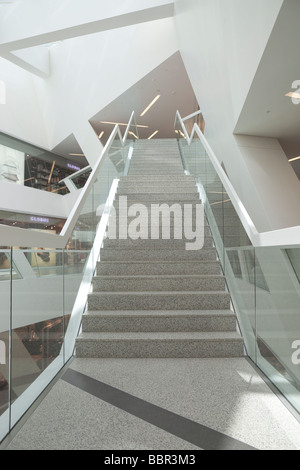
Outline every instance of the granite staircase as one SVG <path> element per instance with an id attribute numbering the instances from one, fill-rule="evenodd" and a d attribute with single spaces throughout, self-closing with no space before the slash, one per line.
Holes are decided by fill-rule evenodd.
<path id="1" fill-rule="evenodd" d="M 205 235 L 203 249 L 196 251 L 186 251 L 186 238 L 178 239 L 173 232 L 177 215 L 171 216 L 171 231 L 169 239 L 165 239 L 161 221 L 155 227 L 159 239 L 120 239 L 120 233 L 124 233 L 136 217 L 124 217 L 121 212 L 121 197 L 126 195 L 128 207 L 134 204 L 141 204 L 150 211 L 151 204 L 178 204 L 184 211 L 184 205 L 189 204 L 193 207 L 200 203 L 199 196 L 193 177 L 185 176 L 176 139 L 136 141 L 128 176 L 121 178 L 114 206 L 117 223 L 117 239 L 105 238 L 93 283 L 93 290 L 88 299 L 88 312 L 82 317 L 82 332 L 76 343 L 76 357 L 115 358 L 172 358 L 239 357 L 244 355 L 243 340 L 238 332 L 235 314 L 230 308 L 230 299 L 207 221 L 204 228 Z M 150 221 L 141 212 L 139 222 L 144 227 L 153 228 Z M 196 224 L 194 210 L 192 223 Z"/>

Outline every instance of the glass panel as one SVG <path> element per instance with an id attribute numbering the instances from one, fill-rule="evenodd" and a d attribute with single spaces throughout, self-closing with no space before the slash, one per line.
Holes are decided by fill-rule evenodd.
<path id="1" fill-rule="evenodd" d="M 82 173 L 79 174 L 73 177 L 71 176 L 70 178 L 73 183 L 77 189 L 80 189 L 84 187 L 92 171 L 92 169 L 90 168 L 88 169 Z"/>
<path id="2" fill-rule="evenodd" d="M 13 298 L 12 323 L 12 370 L 11 385 L 12 425 L 16 422 L 41 392 L 40 388 L 32 385 L 41 376 L 45 381 L 45 374 L 50 380 L 59 370 L 63 365 L 62 347 L 64 336 L 63 291 L 63 274 L 61 250 L 35 249 L 31 250 L 13 249 L 13 262 L 22 274 L 22 279 L 16 279 L 12 280 Z M 55 362 L 55 367 L 51 369 L 51 375 L 48 367 Z"/>
<path id="3" fill-rule="evenodd" d="M 300 291 L 299 279 L 294 268 L 285 250 L 277 248 L 268 247 L 256 249 L 256 255 L 259 265 L 259 270 L 256 274 L 257 331 L 257 364 L 266 374 L 291 403 L 300 411 Z M 292 250 L 295 261 L 299 260 L 300 248 Z"/>
<path id="4" fill-rule="evenodd" d="M 10 306 L 11 284 L 10 272 L 11 270 L 11 255 L 10 250 L 0 249 L 0 286 L 1 296 L 0 319 L 0 442 L 9 431 L 9 385 L 10 381 L 9 372 L 9 347 L 10 325 Z"/>
<path id="5" fill-rule="evenodd" d="M 232 301 L 245 342 L 249 356 L 255 360 L 256 347 L 255 338 L 256 327 L 255 306 L 255 252 L 235 210 L 233 205 L 213 164 L 197 134 L 189 146 L 178 121 L 176 127 L 182 159 L 186 170 L 196 178 L 201 198 L 205 208 L 205 212 L 219 257 L 224 272 Z"/>
<path id="6" fill-rule="evenodd" d="M 226 248 L 225 253 L 225 271 L 227 285 L 231 296 L 231 300 L 237 315 L 237 318 L 242 335 L 244 339 L 246 349 L 249 356 L 253 361 L 256 361 L 256 327 L 255 282 L 255 270 L 256 264 L 255 255 L 255 251 L 253 247 L 238 247 L 234 248 Z"/>

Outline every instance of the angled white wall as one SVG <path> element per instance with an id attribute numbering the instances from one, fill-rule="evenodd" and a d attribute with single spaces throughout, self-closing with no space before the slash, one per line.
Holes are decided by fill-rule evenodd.
<path id="1" fill-rule="evenodd" d="M 279 179 L 283 188 L 292 186 L 295 200 L 299 200 L 300 188 L 291 172 L 286 158 L 276 139 L 253 139 L 249 136 L 236 140 L 233 134 L 237 120 L 241 112 L 274 26 L 283 4 L 283 0 L 207 0 L 175 0 L 175 21 L 181 53 L 192 84 L 206 120 L 206 136 L 217 157 L 224 163 L 232 183 L 256 225 L 259 231 L 271 230 L 300 224 L 299 211 L 291 207 L 291 197 L 284 194 L 279 195 Z"/>
<path id="2" fill-rule="evenodd" d="M 28 72 L 0 57 L 0 80 L 5 86 L 5 91 L 0 102 L 0 131 L 9 135 L 14 136 L 29 143 L 32 143 L 43 148 L 49 148 L 49 143 L 42 115 L 42 111 L 37 93 L 33 76 Z"/>

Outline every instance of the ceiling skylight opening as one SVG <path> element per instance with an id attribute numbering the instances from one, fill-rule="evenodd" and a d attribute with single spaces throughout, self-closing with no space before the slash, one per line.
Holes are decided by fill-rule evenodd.
<path id="1" fill-rule="evenodd" d="M 300 160 L 300 156 L 296 157 L 288 160 L 290 161 L 288 162 L 293 162 L 299 160 Z"/>
<path id="2" fill-rule="evenodd" d="M 150 109 L 158 100 L 161 96 L 159 93 L 154 99 L 148 106 L 141 114 L 140 117 L 143 117 Z"/>
<path id="3" fill-rule="evenodd" d="M 148 140 L 150 140 L 160 131 L 159 130 L 155 131 L 149 138 L 148 136 Z"/>

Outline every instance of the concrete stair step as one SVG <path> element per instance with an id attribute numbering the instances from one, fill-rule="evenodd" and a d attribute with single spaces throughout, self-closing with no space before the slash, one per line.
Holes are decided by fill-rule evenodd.
<path id="1" fill-rule="evenodd" d="M 123 192 L 127 191 L 132 192 L 151 192 L 151 190 L 154 192 L 160 191 L 165 192 L 172 192 L 180 189 L 180 192 L 192 192 L 197 191 L 196 183 L 190 182 L 184 182 L 180 181 L 176 182 L 149 182 L 144 182 L 134 183 L 130 182 L 126 183 L 122 182 L 118 184 L 118 190 Z"/>
<path id="2" fill-rule="evenodd" d="M 131 260 L 126 262 L 114 261 L 106 262 L 102 260 L 97 263 L 97 275 L 157 275 L 155 276 L 176 274 L 181 275 L 221 275 L 221 266 L 219 261 L 201 261 L 201 263 L 192 261 L 187 262 L 181 261 L 160 261 L 162 260 L 155 261 L 151 260 L 146 263 L 143 261 L 135 261 Z"/>
<path id="3" fill-rule="evenodd" d="M 159 206 L 167 204 L 170 208 L 174 204 L 179 205 L 183 210 L 185 205 L 192 206 L 194 209 L 197 205 L 202 203 L 200 199 L 199 200 L 199 195 L 190 200 L 186 199 L 187 200 L 178 200 L 177 196 L 172 195 L 171 200 L 161 196 L 161 200 L 153 201 L 147 194 L 146 199 L 142 201 L 136 200 L 131 194 L 128 198 L 129 203 L 132 204 L 138 203 L 142 203 L 145 207 L 150 208 L 154 205 L 159 205 Z M 116 211 L 120 208 L 119 198 L 115 198 L 113 205 Z"/>
<path id="4" fill-rule="evenodd" d="M 85 332 L 206 332 L 223 331 L 232 332 L 236 332 L 236 318 L 234 313 L 230 310 L 202 311 L 187 311 L 185 310 L 172 312 L 166 311 L 156 311 L 150 310 L 148 311 L 102 311 L 87 312 L 82 318 L 82 331 Z"/>
<path id="5" fill-rule="evenodd" d="M 118 187 L 116 198 L 120 195 L 139 194 L 147 194 L 148 196 L 153 194 L 170 194 L 174 193 L 178 195 L 178 199 L 180 199 L 180 193 L 187 194 L 185 193 L 191 194 L 195 193 L 199 196 L 196 186 L 188 185 L 166 185 L 166 188 L 162 185 L 148 186 L 144 185 L 132 186 L 133 187 L 128 186 L 124 187 L 123 185 Z"/>
<path id="6" fill-rule="evenodd" d="M 171 201 L 175 202 L 179 201 L 182 202 L 195 200 L 199 201 L 199 193 L 195 192 L 181 192 L 179 197 L 177 192 L 166 193 L 162 192 L 155 193 L 136 193 L 122 194 L 127 195 L 127 199 L 132 203 L 131 201 L 135 201 L 137 203 L 142 203 L 146 201 L 153 203 L 166 203 Z M 120 194 L 118 192 L 117 198 Z"/>
<path id="7" fill-rule="evenodd" d="M 77 338 L 76 345 L 76 356 L 81 358 L 85 357 L 106 358 L 202 358 L 225 357 L 242 357 L 244 352 L 243 349 L 243 340 L 237 333 L 227 332 L 160 333 L 94 333 L 83 333 Z"/>
<path id="8" fill-rule="evenodd" d="M 129 238 L 126 240 L 112 239 L 106 238 L 103 243 L 103 249 L 110 248 L 116 250 L 140 249 L 147 250 L 167 250 L 171 249 L 182 250 L 186 250 L 186 240 L 179 240 L 175 239 L 167 240 L 157 239 L 159 240 L 153 239 L 142 240 L 144 239 L 133 240 Z M 206 236 L 204 240 L 204 247 L 213 247 L 213 238 L 210 236 Z"/>
<path id="9" fill-rule="evenodd" d="M 230 298 L 228 292 L 215 292 L 211 291 L 207 292 L 150 292 L 118 292 L 92 293 L 88 295 L 88 310 L 149 310 L 149 305 L 152 309 L 159 310 L 219 310 L 228 310 L 230 307 Z"/>
<path id="10" fill-rule="evenodd" d="M 180 275 L 164 276 L 165 277 L 153 276 L 95 276 L 93 279 L 93 292 L 115 292 L 164 291 L 225 291 L 225 281 L 224 276 L 209 275 L 203 276 L 192 276 L 188 275 L 184 276 Z"/>
<path id="11" fill-rule="evenodd" d="M 217 256 L 214 248 L 205 247 L 200 250 L 186 251 L 188 250 L 175 250 L 171 249 L 167 250 L 134 250 L 130 249 L 117 251 L 110 248 L 102 248 L 100 251 L 100 259 L 103 261 L 155 261 L 153 260 L 162 261 L 183 261 L 194 260 L 192 261 L 210 260 L 215 261 Z"/>
<path id="12" fill-rule="evenodd" d="M 145 182 L 150 184 L 155 183 L 168 182 L 172 181 L 173 182 L 179 181 L 177 182 L 187 182 L 185 181 L 194 182 L 195 184 L 195 179 L 193 176 L 189 175 L 173 176 L 173 177 L 170 175 L 171 178 L 169 179 L 164 175 L 157 175 L 150 178 L 147 176 L 139 175 L 141 176 L 132 176 L 129 175 L 125 176 L 121 176 L 120 179 L 120 183 L 123 182 L 128 183 L 132 182 L 133 183 L 143 183 Z"/>

